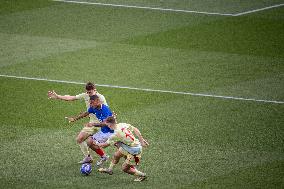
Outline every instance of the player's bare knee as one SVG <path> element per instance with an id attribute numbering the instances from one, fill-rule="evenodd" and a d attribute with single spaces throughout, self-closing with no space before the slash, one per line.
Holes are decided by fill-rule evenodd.
<path id="1" fill-rule="evenodd" d="M 114 156 L 113 157 L 112 163 L 113 162 L 115 164 L 117 164 L 119 162 L 119 158 L 118 158 Z"/>
<path id="2" fill-rule="evenodd" d="M 93 139 L 92 138 L 88 138 L 87 140 L 87 144 L 90 148 L 91 145 L 93 145 Z"/>
<path id="3" fill-rule="evenodd" d="M 114 160 L 116 160 L 120 158 L 117 154 L 114 154 L 113 157 Z"/>
<path id="4" fill-rule="evenodd" d="M 127 173 L 128 172 L 128 168 L 124 166 L 122 166 L 122 170 Z"/>
<path id="5" fill-rule="evenodd" d="M 129 172 L 130 166 L 128 164 L 124 163 L 122 165 L 122 170 L 127 173 Z"/>
<path id="6" fill-rule="evenodd" d="M 81 143 L 85 141 L 88 137 L 88 134 L 83 132 L 80 132 L 77 137 L 76 139 L 77 143 Z"/>
<path id="7" fill-rule="evenodd" d="M 76 139 L 77 143 L 79 144 L 83 142 L 84 142 L 85 138 L 82 136 L 78 135 Z"/>
<path id="8" fill-rule="evenodd" d="M 116 151 L 113 156 L 114 159 L 120 159 L 122 156 L 121 152 L 117 151 Z"/>
<path id="9" fill-rule="evenodd" d="M 94 149 L 100 149 L 100 147 L 94 143 L 93 144 Z"/>

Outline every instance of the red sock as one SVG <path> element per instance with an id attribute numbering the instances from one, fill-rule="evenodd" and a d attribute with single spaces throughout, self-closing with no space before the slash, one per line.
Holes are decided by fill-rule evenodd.
<path id="1" fill-rule="evenodd" d="M 135 167 L 131 165 L 130 168 L 131 171 L 134 172 L 135 172 L 136 168 Z"/>
<path id="2" fill-rule="evenodd" d="M 105 154 L 103 150 L 99 148 L 100 149 L 96 149 L 95 151 L 98 155 L 102 157 L 102 156 L 106 155 Z"/>
<path id="3" fill-rule="evenodd" d="M 137 169 L 132 165 L 129 167 L 132 169 Z"/>

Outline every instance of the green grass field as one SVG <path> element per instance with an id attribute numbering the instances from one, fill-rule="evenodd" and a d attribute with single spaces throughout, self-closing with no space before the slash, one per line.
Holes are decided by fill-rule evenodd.
<path id="1" fill-rule="evenodd" d="M 228 16 L 105 6 L 57 2 L 44 0 L 2 0 L 0 4 L 0 130 L 0 188 L 161 188 L 284 188 L 284 33 L 284 6 L 277 7 L 241 16 Z M 78 161 L 82 159 L 82 154 L 75 140 L 76 136 L 87 119 L 79 121 L 72 125 L 67 123 L 63 117 L 77 114 L 85 110 L 84 102 L 75 101 L 71 103 L 47 99 L 47 91 L 53 89 L 60 94 L 74 95 L 84 91 L 84 85 L 29 79 L 12 78 L 7 76 L 20 76 L 32 78 L 81 82 L 93 81 L 98 84 L 98 89 L 106 98 L 112 110 L 117 113 L 120 122 L 126 122 L 138 127 L 150 143 L 149 148 L 144 149 L 142 162 L 139 168 L 148 174 L 148 181 L 134 184 L 132 176 L 127 175 L 120 170 L 121 163 L 115 169 L 115 174 L 111 176 L 100 174 L 94 169 L 91 175 L 87 177 L 80 174 Z M 279 0 L 259 1 L 228 1 L 220 0 L 212 1 L 176 0 L 150 1 L 142 0 L 92 1 L 87 2 L 111 3 L 149 7 L 155 7 L 235 14 L 283 3 Z M 173 91 L 168 93 L 108 87 L 102 85 L 135 87 L 136 88 Z M 114 151 L 114 147 L 110 147 L 105 150 L 111 155 Z M 185 92 L 185 94 L 177 94 L 172 92 Z"/>

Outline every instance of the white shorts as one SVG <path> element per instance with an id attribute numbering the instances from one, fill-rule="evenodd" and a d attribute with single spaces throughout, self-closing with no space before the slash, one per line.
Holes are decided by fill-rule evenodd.
<path id="1" fill-rule="evenodd" d="M 99 131 L 92 136 L 93 140 L 95 140 L 96 143 L 104 143 L 115 133 L 111 133 L 107 132 L 109 133 L 103 133 L 101 130 Z"/>

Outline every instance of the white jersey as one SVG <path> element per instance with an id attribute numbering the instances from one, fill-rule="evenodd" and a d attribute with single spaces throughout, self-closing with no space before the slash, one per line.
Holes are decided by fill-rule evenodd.
<path id="1" fill-rule="evenodd" d="M 90 96 L 86 93 L 82 93 L 77 95 L 76 94 L 76 99 L 79 100 L 84 100 L 86 105 L 87 110 L 89 109 L 90 105 Z M 108 105 L 104 96 L 101 94 L 97 92 L 96 93 L 96 94 L 99 98 L 102 104 L 105 104 L 107 107 Z"/>

